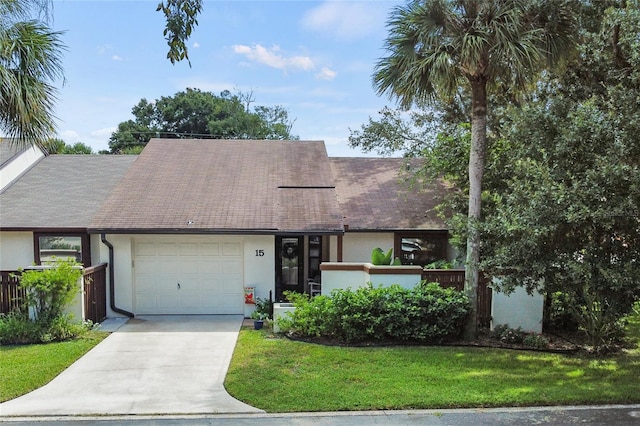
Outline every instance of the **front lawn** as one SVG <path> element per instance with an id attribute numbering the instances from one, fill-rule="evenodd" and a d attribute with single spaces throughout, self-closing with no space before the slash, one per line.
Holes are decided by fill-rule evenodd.
<path id="1" fill-rule="evenodd" d="M 108 333 L 91 331 L 79 338 L 68 341 L 44 344 L 5 346 L 0 346 L 0 403 L 25 394 L 46 384 L 101 341 L 108 336 Z"/>
<path id="2" fill-rule="evenodd" d="M 224 385 L 229 393 L 241 401 L 270 412 L 448 408 L 457 407 L 526 406 L 541 405 L 639 403 L 638 380 L 640 373 L 640 318 L 636 317 L 628 328 L 635 346 L 616 355 L 600 358 L 529 351 L 464 347 L 338 347 L 298 342 L 272 336 L 267 332 L 242 329 Z"/>

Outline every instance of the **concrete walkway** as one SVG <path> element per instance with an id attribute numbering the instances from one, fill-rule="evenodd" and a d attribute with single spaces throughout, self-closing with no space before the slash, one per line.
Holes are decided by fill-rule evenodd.
<path id="1" fill-rule="evenodd" d="M 222 386 L 242 323 L 242 316 L 217 315 L 213 316 L 143 316 L 130 320 L 48 384 L 26 395 L 0 404 L 0 416 L 104 415 L 142 415 L 241 413 L 261 413 L 264 412 L 232 398 Z"/>

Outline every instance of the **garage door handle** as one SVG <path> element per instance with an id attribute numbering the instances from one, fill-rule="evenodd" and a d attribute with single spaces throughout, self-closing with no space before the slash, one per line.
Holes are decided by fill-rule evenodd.
<path id="1" fill-rule="evenodd" d="M 180 283 L 177 283 L 177 289 L 180 289 L 181 287 Z"/>

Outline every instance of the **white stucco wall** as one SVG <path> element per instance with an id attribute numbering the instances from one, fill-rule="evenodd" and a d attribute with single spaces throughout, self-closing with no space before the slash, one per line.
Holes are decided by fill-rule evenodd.
<path id="1" fill-rule="evenodd" d="M 9 162 L 3 165 L 3 166 L 0 170 L 0 191 L 1 191 L 37 161 L 44 156 L 43 152 L 39 149 L 35 147 L 31 147 L 15 157 Z"/>
<path id="2" fill-rule="evenodd" d="M 385 287 L 396 284 L 407 289 L 411 289 L 421 282 L 422 270 L 421 266 L 404 266 L 403 269 L 411 269 L 416 272 L 412 274 L 402 273 L 404 274 L 382 273 L 376 273 L 376 269 L 382 268 L 371 264 L 369 267 L 369 273 L 367 279 L 375 286 L 381 286 Z M 384 267 L 385 271 L 390 268 Z"/>
<path id="3" fill-rule="evenodd" d="M 494 290 L 492 296 L 492 328 L 498 325 L 507 325 L 511 328 L 516 328 L 520 327 L 527 332 L 541 333 L 542 329 L 544 298 L 541 294 L 536 292 L 530 296 L 523 287 L 518 287 L 514 292 L 509 295 Z"/>
<path id="4" fill-rule="evenodd" d="M 343 238 L 343 262 L 370 262 L 373 249 L 379 247 L 385 252 L 394 247 L 394 233 L 364 233 L 346 232 Z"/>
<path id="5" fill-rule="evenodd" d="M 362 269 L 355 270 L 347 270 L 343 271 L 337 270 L 322 270 L 321 273 L 322 280 L 321 293 L 323 295 L 330 295 L 334 289 L 344 289 L 348 288 L 355 289 L 362 287 L 367 283 L 368 274 Z M 353 263 L 354 264 L 348 263 L 340 263 L 340 265 L 361 265 Z"/>
<path id="6" fill-rule="evenodd" d="M 244 286 L 255 286 L 255 297 L 264 299 L 269 297 L 269 292 L 273 291 L 273 297 L 275 297 L 275 236 L 247 236 L 243 238 L 244 242 Z M 244 311 L 245 317 L 249 317 L 255 309 L 255 305 L 249 305 L 245 304 Z"/>
<path id="7" fill-rule="evenodd" d="M 132 267 L 132 236 L 128 235 L 110 234 L 106 234 L 106 239 L 114 248 L 114 259 L 113 264 L 110 263 L 108 247 L 100 241 L 97 251 L 92 244 L 92 256 L 97 263 L 105 262 L 109 264 L 108 268 L 114 267 L 115 295 L 115 307 L 131 312 L 133 308 Z M 109 289 L 110 283 L 110 272 L 107 268 L 106 286 L 107 284 L 107 317 L 121 317 L 124 315 L 111 311 L 111 297 Z M 99 234 L 97 239 L 100 240 Z"/>
<path id="8" fill-rule="evenodd" d="M 344 262 L 346 263 L 325 263 L 322 269 L 322 281 L 321 294 L 328 295 L 335 289 L 344 289 L 348 288 L 355 289 L 366 286 L 370 282 L 376 287 L 382 286 L 385 287 L 392 285 L 397 284 L 404 288 L 411 289 L 421 281 L 422 268 L 418 266 L 388 267 L 386 266 L 375 266 L 369 263 Z M 395 268 L 402 272 L 396 274 L 388 270 Z M 332 267 L 339 268 L 345 268 L 342 270 L 333 270 Z"/>
<path id="9" fill-rule="evenodd" d="M 33 233 L 29 232 L 0 232 L 0 270 L 15 270 L 29 266 L 34 265 L 34 256 Z"/>

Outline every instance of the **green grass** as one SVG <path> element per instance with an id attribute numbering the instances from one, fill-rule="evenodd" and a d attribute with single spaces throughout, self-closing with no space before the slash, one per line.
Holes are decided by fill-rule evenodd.
<path id="1" fill-rule="evenodd" d="M 0 403 L 25 394 L 46 384 L 101 341 L 108 336 L 108 333 L 100 332 L 88 332 L 83 337 L 73 340 L 62 342 L 43 344 L 8 346 L 0 346 Z"/>
<path id="2" fill-rule="evenodd" d="M 403 409 L 619 403 L 639 403 L 638 378 L 640 371 L 640 319 L 635 317 L 629 328 L 629 335 L 635 343 L 634 347 L 614 356 L 601 358 L 499 349 L 452 347 L 366 347 L 355 348 L 332 347 L 274 338 L 268 332 L 245 329 L 241 331 L 224 386 L 231 395 L 253 406 L 272 412 Z"/>

